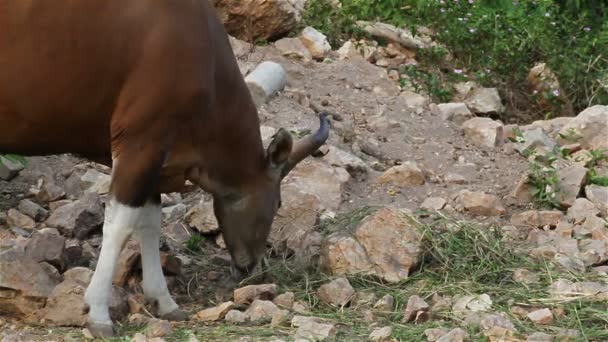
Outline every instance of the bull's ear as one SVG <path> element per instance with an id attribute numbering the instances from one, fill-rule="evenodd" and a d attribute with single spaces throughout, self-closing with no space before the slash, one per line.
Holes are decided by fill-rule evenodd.
<path id="1" fill-rule="evenodd" d="M 267 149 L 267 155 L 269 166 L 273 169 L 279 169 L 283 167 L 288 160 L 292 150 L 293 143 L 293 139 L 291 135 L 288 131 L 281 127 L 274 136 L 272 141 L 269 145 Z"/>

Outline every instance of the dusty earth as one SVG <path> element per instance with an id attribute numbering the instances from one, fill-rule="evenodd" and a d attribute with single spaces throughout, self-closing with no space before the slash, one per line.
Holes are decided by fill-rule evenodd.
<path id="1" fill-rule="evenodd" d="M 317 128 L 318 120 L 313 108 L 320 108 L 332 113 L 332 128 L 328 144 L 353 153 L 365 161 L 369 168 L 368 172 L 358 174 L 345 184 L 337 214 L 345 214 L 365 206 L 388 206 L 409 209 L 416 212 L 424 200 L 430 197 L 440 197 L 452 205 L 452 196 L 463 190 L 480 191 L 497 196 L 508 211 L 502 216 L 484 217 L 446 208 L 445 213 L 454 219 L 478 222 L 484 225 L 509 226 L 511 215 L 533 208 L 533 204 L 527 202 L 521 203 L 509 196 L 518 181 L 528 168 L 528 161 L 508 146 L 493 148 L 480 147 L 465 139 L 460 128 L 452 122 L 444 120 L 429 106 L 408 107 L 406 98 L 400 95 L 398 83 L 388 78 L 386 69 L 372 64 L 362 59 L 339 60 L 306 62 L 281 56 L 274 46 L 257 46 L 255 50 L 238 57 L 245 71 L 249 70 L 263 60 L 279 62 L 289 74 L 289 85 L 260 109 L 261 125 L 277 128 L 285 127 L 294 131 Z M 182 274 L 172 279 L 172 291 L 181 307 L 193 313 L 230 299 L 234 285 L 228 281 L 227 253 L 211 239 L 202 238 L 200 252 L 188 255 L 192 262 L 184 267 Z M 74 156 L 31 157 L 27 166 L 18 177 L 8 182 L 0 181 L 0 210 L 16 207 L 20 200 L 29 195 L 27 190 L 43 178 L 49 178 L 62 188 L 71 186 L 66 181 L 73 170 L 90 167 L 89 163 Z M 208 324 L 194 321 L 175 326 L 173 334 L 166 336 L 165 340 L 186 341 L 191 337 L 188 331 L 205 341 L 223 341 L 230 340 L 257 341 L 278 338 L 291 341 L 292 331 L 288 328 L 261 327 L 255 325 L 236 327 L 224 322 Z M 81 328 L 51 328 L 24 324 L 9 317 L 0 317 L 0 329 L 5 341 L 79 341 L 84 339 Z M 410 161 L 417 162 L 427 178 L 423 185 L 407 186 L 381 185 L 375 181 L 387 168 Z M 120 336 L 115 341 L 129 341 L 138 328 L 125 323 L 119 329 Z M 187 204 L 198 202 L 203 194 L 199 189 L 183 194 L 181 202 Z M 369 331 L 350 334 L 342 332 L 338 340 L 368 340 Z M 297 286 L 289 282 L 289 278 L 269 278 L 275 281 L 283 292 Z M 361 146 L 375 143 L 382 155 L 374 156 L 361 152 Z M 337 318 L 342 331 L 349 331 L 349 320 Z M 369 123 L 381 115 L 389 127 Z M 447 174 L 458 174 L 462 180 L 455 182 L 446 181 Z M 310 158 L 306 163 L 322 157 Z M 338 308 L 338 316 L 345 309 Z M 317 287 L 316 282 L 307 285 Z M 423 335 L 418 340 L 427 340 Z"/>

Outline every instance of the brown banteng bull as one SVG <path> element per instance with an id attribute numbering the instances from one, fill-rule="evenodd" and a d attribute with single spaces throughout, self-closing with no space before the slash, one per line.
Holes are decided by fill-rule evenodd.
<path id="1" fill-rule="evenodd" d="M 112 183 L 103 226 L 103 242 L 96 270 L 84 297 L 89 307 L 88 327 L 96 336 L 113 335 L 108 303 L 116 261 L 125 242 L 133 232 L 138 239 L 142 250 L 143 288 L 146 296 L 157 302 L 160 315 L 166 319 L 182 320 L 187 318 L 169 294 L 160 264 L 159 241 L 161 219 L 160 193 L 179 191 L 188 179 L 213 195 L 215 212 L 237 273 L 247 274 L 257 263 L 264 251 L 267 236 L 280 202 L 280 182 L 290 170 L 324 143 L 328 136 L 329 124 L 324 114 L 320 114 L 320 129 L 315 133 L 295 142 L 286 130 L 280 129 L 266 151 L 261 140 L 257 111 L 234 57 L 227 34 L 207 0 L 65 0 L 61 1 L 1 0 L 0 5 L 0 153 L 16 153 L 28 156 L 73 153 L 112 167 Z"/>

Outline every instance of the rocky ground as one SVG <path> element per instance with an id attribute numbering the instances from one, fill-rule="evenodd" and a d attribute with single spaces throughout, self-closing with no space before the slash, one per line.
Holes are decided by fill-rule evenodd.
<path id="1" fill-rule="evenodd" d="M 211 198 L 199 190 L 163 195 L 163 269 L 177 302 L 193 316 L 188 323 L 171 323 L 154 319 L 154 309 L 141 295 L 138 245 L 130 241 L 121 255 L 114 281 L 113 317 L 120 321 L 118 341 L 290 341 L 294 340 L 385 341 L 558 341 L 608 341 L 608 187 L 592 180 L 607 176 L 608 164 L 600 149 L 608 147 L 608 106 L 595 106 L 573 117 L 528 123 L 504 123 L 491 118 L 505 110 L 496 91 L 463 82 L 451 104 L 435 104 L 426 94 L 414 92 L 392 64 L 415 63 L 415 59 L 400 47 L 365 45 L 360 52 L 352 41 L 331 52 L 315 37 L 310 42 L 290 37 L 270 45 L 253 47 L 233 39 L 235 51 L 245 75 L 263 61 L 277 61 L 288 73 L 289 85 L 260 108 L 263 136 L 267 139 L 281 126 L 299 136 L 317 128 L 316 110 L 330 111 L 332 128 L 327 145 L 296 168 L 283 183 L 283 204 L 271 233 L 265 273 L 247 285 L 229 282 L 228 257 L 211 210 Z M 82 296 L 93 272 L 100 245 L 104 205 L 109 183 L 109 170 L 73 156 L 30 157 L 22 171 L 17 161 L 4 158 L 0 168 L 0 267 L 0 335 L 4 341 L 78 341 L 87 338 Z M 543 209 L 534 198 L 553 205 Z"/>

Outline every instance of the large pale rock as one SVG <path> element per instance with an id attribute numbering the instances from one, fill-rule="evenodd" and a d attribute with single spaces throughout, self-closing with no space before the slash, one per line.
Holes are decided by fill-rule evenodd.
<path id="1" fill-rule="evenodd" d="M 355 177 L 361 174 L 367 173 L 369 170 L 369 168 L 365 162 L 360 158 L 349 152 L 342 150 L 334 146 L 330 146 L 328 152 L 323 158 L 326 162 L 333 166 L 341 167 L 347 170 L 351 176 Z"/>
<path id="2" fill-rule="evenodd" d="M 371 45 L 364 41 L 358 42 L 351 40 L 344 43 L 337 51 L 339 60 L 362 58 L 370 62 L 375 61 L 378 53 L 378 49 L 375 45 Z"/>
<path id="3" fill-rule="evenodd" d="M 420 297 L 415 295 L 409 297 L 408 301 L 405 308 L 402 321 L 405 322 L 413 322 L 411 321 L 419 322 L 423 322 L 427 320 L 429 316 L 428 312 L 431 306 L 427 303 Z"/>
<path id="4" fill-rule="evenodd" d="M 48 325 L 55 326 L 84 326 L 87 319 L 87 304 L 85 303 L 84 296 L 88 283 L 83 281 L 84 279 L 76 277 L 67 277 L 64 281 L 53 289 L 52 293 L 49 298 L 43 312 L 45 321 Z M 111 319 L 119 321 L 125 318 L 128 312 L 128 306 L 124 289 L 113 287 L 109 304 Z"/>
<path id="5" fill-rule="evenodd" d="M 220 19 L 223 23 L 228 33 L 242 40 L 272 39 L 290 32 L 297 24 L 301 19 L 301 15 L 307 0 L 244 0 L 240 1 L 226 0 L 212 0 L 211 3 L 215 8 Z"/>
<path id="6" fill-rule="evenodd" d="M 442 119 L 447 121 L 451 121 L 460 126 L 466 121 L 474 117 L 473 115 L 466 105 L 467 104 L 455 102 L 453 103 L 446 103 L 438 104 L 438 108 L 440 112 Z"/>
<path id="7" fill-rule="evenodd" d="M 65 236 L 74 237 L 79 239 L 83 239 L 89 235 L 95 229 L 100 228 L 104 220 L 104 210 L 99 195 L 95 193 L 86 193 L 84 196 L 75 202 L 63 205 L 53 212 L 46 222 L 47 226 L 60 229 Z"/>
<path id="8" fill-rule="evenodd" d="M 531 151 L 533 150 L 537 153 L 541 155 L 545 155 L 548 153 L 553 152 L 557 145 L 557 144 L 552 138 L 548 136 L 542 128 L 534 128 L 536 129 L 527 130 L 523 131 L 523 135 L 524 141 L 516 144 L 516 150 L 522 154 L 527 151 Z"/>
<path id="9" fill-rule="evenodd" d="M 58 281 L 53 277 L 51 277 L 39 263 L 26 257 L 21 253 L 11 250 L 0 254 L 0 314 L 6 314 L 16 317 L 23 317 L 35 314 L 42 308 L 45 299 L 50 296 Z"/>
<path id="10" fill-rule="evenodd" d="M 274 46 L 280 51 L 282 55 L 290 58 L 299 59 L 306 61 L 312 60 L 313 57 L 310 51 L 306 46 L 301 39 L 295 38 L 283 38 L 274 42 Z"/>
<path id="11" fill-rule="evenodd" d="M 481 192 L 474 192 L 467 190 L 462 190 L 457 194 L 455 199 L 458 208 L 466 211 L 474 215 L 489 216 L 498 216 L 503 215 L 507 212 L 505 208 L 498 197 Z"/>
<path id="12" fill-rule="evenodd" d="M 608 217 L 608 187 L 601 186 L 592 184 L 585 187 L 585 193 L 588 200 L 594 203 L 604 217 Z"/>
<path id="13" fill-rule="evenodd" d="M 405 102 L 407 107 L 412 108 L 421 108 L 426 106 L 430 103 L 430 99 L 429 98 L 425 96 L 411 91 L 406 90 L 402 92 L 401 91 L 400 98 L 404 99 Z"/>
<path id="14" fill-rule="evenodd" d="M 341 195 L 343 186 L 346 180 L 337 169 L 332 167 L 326 163 L 314 159 L 301 162 L 287 175 L 283 181 L 282 189 L 294 187 L 305 193 L 311 194 L 317 197 L 320 201 L 321 206 L 323 210 L 332 211 L 336 212 L 342 201 Z"/>
<path id="15" fill-rule="evenodd" d="M 572 131 L 581 136 L 581 139 L 577 141 L 584 148 L 589 150 L 598 149 L 608 149 L 608 140 L 606 137 L 606 132 L 608 132 L 608 105 L 595 105 L 584 110 L 571 120 L 559 131 L 560 135 L 558 142 L 564 144 L 568 143 L 567 139 L 563 138 L 569 136 L 570 132 Z"/>
<path id="16" fill-rule="evenodd" d="M 463 123 L 462 126 L 466 139 L 477 145 L 492 147 L 500 146 L 503 142 L 503 125 L 500 123 L 489 118 L 476 117 L 468 120 Z"/>
<path id="17" fill-rule="evenodd" d="M 219 232 L 219 226 L 216 218 L 214 212 L 213 205 L 213 201 L 205 201 L 203 198 L 199 203 L 190 209 L 187 213 L 185 217 L 185 222 L 192 228 L 204 234 L 211 234 Z"/>
<path id="18" fill-rule="evenodd" d="M 423 185 L 425 182 L 425 177 L 423 172 L 418 165 L 414 162 L 406 162 L 401 165 L 395 166 L 390 168 L 377 178 L 377 182 L 381 184 L 389 184 L 395 186 L 404 187 L 408 186 Z"/>
<path id="19" fill-rule="evenodd" d="M 324 284 L 319 287 L 317 291 L 317 295 L 322 302 L 340 307 L 345 305 L 351 301 L 355 295 L 355 291 L 346 278 L 338 278 L 328 283 Z"/>
<path id="20" fill-rule="evenodd" d="M 81 176 L 81 188 L 86 192 L 94 192 L 100 194 L 107 194 L 109 191 L 111 180 L 111 176 L 100 172 L 94 169 L 88 169 L 85 174 Z"/>
<path id="21" fill-rule="evenodd" d="M 311 53 L 312 58 L 319 59 L 323 59 L 331 50 L 331 46 L 328 41 L 326 36 L 312 27 L 308 26 L 304 28 L 299 37 L 302 42 Z"/>
<path id="22" fill-rule="evenodd" d="M 420 261 L 422 250 L 422 236 L 413 221 L 405 214 L 398 210 L 390 208 L 383 208 L 365 218 L 357 228 L 354 235 L 366 251 L 370 261 L 374 266 L 375 275 L 389 282 L 397 282 L 407 278 L 412 270 Z"/>
<path id="23" fill-rule="evenodd" d="M 599 209 L 595 205 L 595 204 L 587 199 L 583 198 L 578 198 L 573 201 L 571 206 L 568 208 L 567 213 L 569 219 L 571 219 L 574 224 L 580 224 L 584 222 L 589 218 L 596 216 L 600 213 Z"/>
<path id="24" fill-rule="evenodd" d="M 63 270 L 65 261 L 64 257 L 65 243 L 66 239 L 62 236 L 54 234 L 47 234 L 36 232 L 28 242 L 25 248 L 25 256 L 37 262 L 48 262 L 60 270 Z"/>
<path id="25" fill-rule="evenodd" d="M 469 94 L 465 101 L 470 110 L 476 114 L 484 115 L 485 114 L 500 113 L 504 112 L 505 108 L 502 102 L 497 89 L 495 88 L 474 88 Z"/>
<path id="26" fill-rule="evenodd" d="M 375 329 L 370 333 L 369 338 L 370 341 L 381 342 L 387 342 L 391 340 L 392 330 L 393 329 L 389 326 L 385 326 L 385 327 Z"/>
<path id="27" fill-rule="evenodd" d="M 557 171 L 558 181 L 557 185 L 559 190 L 557 194 L 558 199 L 561 205 L 565 207 L 569 207 L 573 204 L 581 190 L 581 189 L 587 178 L 587 169 L 574 163 L 573 165 L 562 168 Z"/>
<path id="28" fill-rule="evenodd" d="M 276 314 L 282 310 L 277 307 L 272 301 L 265 300 L 261 300 L 255 299 L 251 304 L 245 312 L 248 315 L 251 322 L 267 322 L 271 321 Z"/>
<path id="29" fill-rule="evenodd" d="M 328 238 L 323 244 L 321 252 L 321 264 L 324 269 L 330 273 L 335 275 L 356 274 L 368 274 L 374 272 L 374 267 L 369 259 L 365 250 L 357 240 L 351 236 L 345 236 L 340 233 L 336 233 Z"/>

